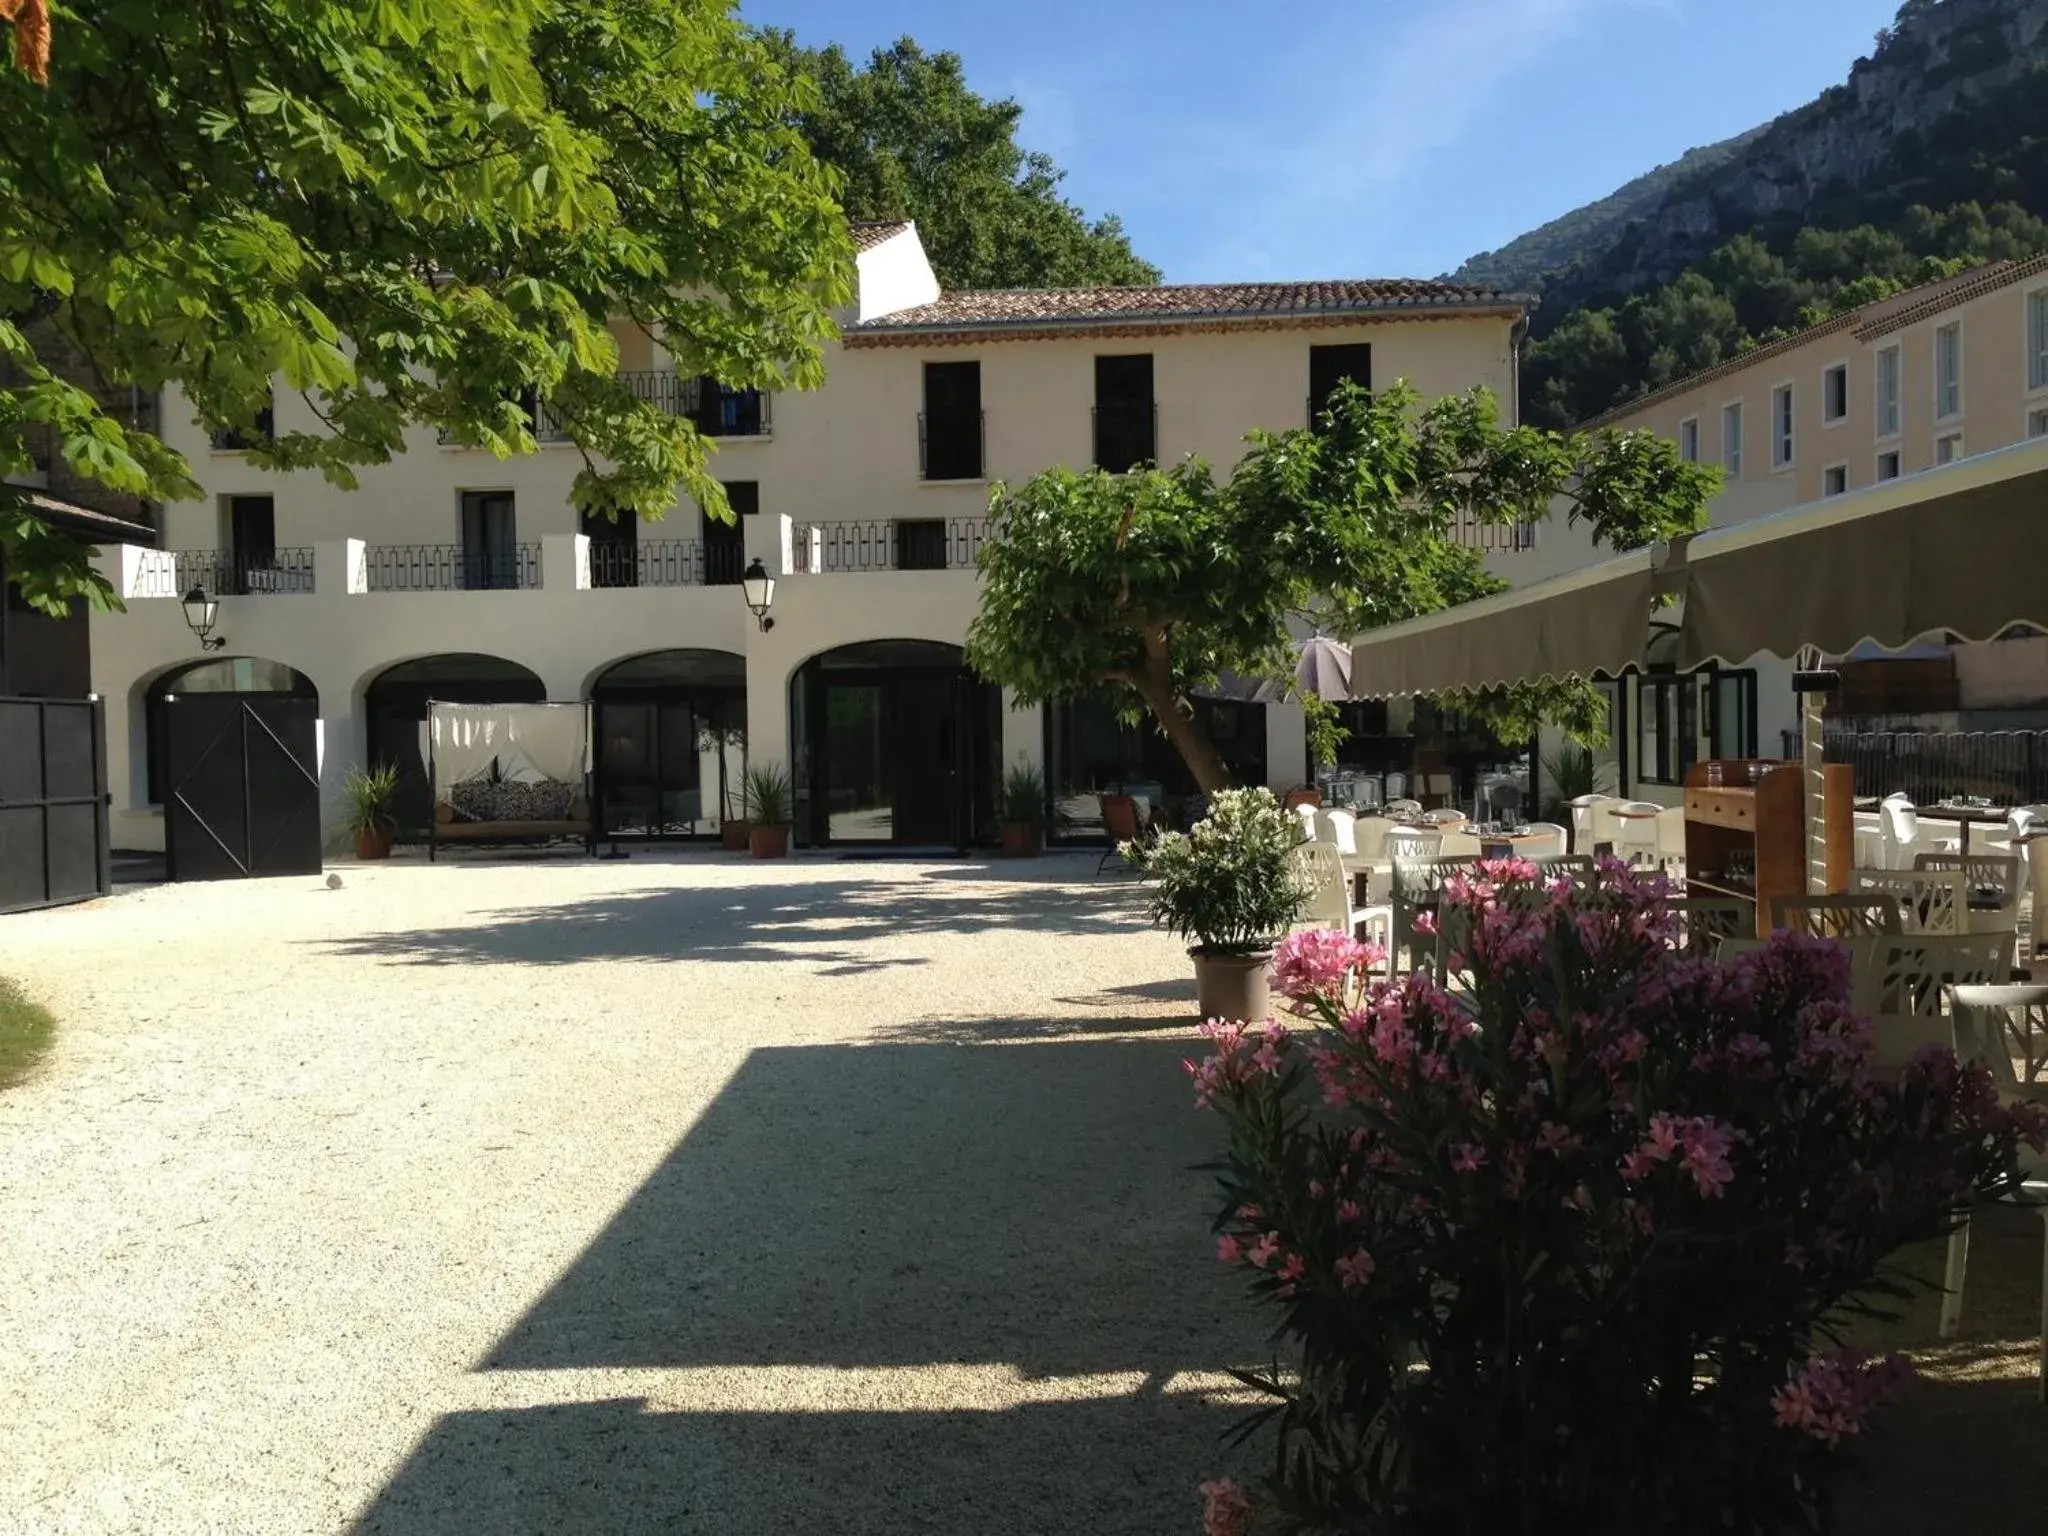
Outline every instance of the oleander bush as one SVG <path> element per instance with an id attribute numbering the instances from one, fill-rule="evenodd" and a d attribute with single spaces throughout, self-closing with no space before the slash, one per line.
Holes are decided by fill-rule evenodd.
<path id="1" fill-rule="evenodd" d="M 1444 931 L 1461 936 L 1450 967 L 1471 985 L 1454 997 L 1424 974 L 1367 982 L 1369 952 L 1342 934 L 1288 938 L 1275 956 L 1275 990 L 1292 1000 L 1292 1022 L 1208 1024 L 1214 1054 L 1190 1065 L 1200 1102 L 1221 1114 L 1230 1132 L 1216 1227 L 1219 1259 L 1242 1270 L 1285 1341 L 1287 1368 L 1245 1377 L 1273 1399 L 1245 1428 L 1273 1452 L 1260 1485 L 1205 1484 L 1209 1531 L 1423 1533 L 1724 1533 L 1824 1529 L 1832 1474 L 1904 1367 L 1842 1348 L 1840 1328 L 1907 1292 L 1885 1262 L 1904 1245 L 1942 1235 L 1961 1204 L 2012 1186 L 2020 1141 L 2042 1142 L 2040 1114 L 2001 1106 L 1986 1073 L 1935 1049 L 1892 1074 L 1872 1066 L 1869 1026 L 1849 1011 L 1847 962 L 1835 947 L 1788 933 L 1730 967 L 1678 958 L 1659 880 L 1606 867 L 1596 888 L 1543 880 L 1533 865 L 1502 861 L 1447 886 Z"/>

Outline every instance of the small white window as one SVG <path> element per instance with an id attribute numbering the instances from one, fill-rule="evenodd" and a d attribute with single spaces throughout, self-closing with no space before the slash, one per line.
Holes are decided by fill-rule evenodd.
<path id="1" fill-rule="evenodd" d="M 1949 420 L 1960 416 L 1963 410 L 1961 377 L 1961 322 L 1957 321 L 1941 327 L 1935 332 L 1935 407 L 1937 420 Z"/>
<path id="2" fill-rule="evenodd" d="M 1847 363 L 1827 367 L 1823 374 L 1823 421 L 1828 424 L 1835 424 L 1846 420 L 1848 413 L 1849 376 Z"/>
<path id="3" fill-rule="evenodd" d="M 1848 470 L 1847 464 L 1838 464 L 1825 467 L 1823 471 L 1822 494 L 1824 498 L 1843 495 L 1849 489 Z"/>
<path id="4" fill-rule="evenodd" d="M 1894 480 L 1900 477 L 1901 469 L 1901 455 L 1896 449 L 1877 455 L 1875 479 L 1879 482 Z"/>
<path id="5" fill-rule="evenodd" d="M 1899 345 L 1895 343 L 1880 350 L 1876 355 L 1876 436 L 1884 438 L 1898 435 L 1901 429 L 1901 376 L 1902 353 Z"/>
<path id="6" fill-rule="evenodd" d="M 2033 438 L 2048 436 L 2048 409 L 2037 409 L 2030 412 L 2028 418 L 2028 437 Z"/>
<path id="7" fill-rule="evenodd" d="M 1722 468 L 1731 479 L 1740 477 L 1743 465 L 1743 408 L 1740 402 L 1727 404 L 1723 409 Z"/>
<path id="8" fill-rule="evenodd" d="M 1963 456 L 1963 438 L 1961 433 L 1952 433 L 1937 438 L 1935 445 L 1935 464 L 1938 466 L 1950 464 Z"/>
<path id="9" fill-rule="evenodd" d="M 1682 459 L 1690 463 L 1698 463 L 1700 456 L 1700 423 L 1698 417 L 1686 419 L 1679 424 L 1678 435 L 1679 450 Z"/>
<path id="10" fill-rule="evenodd" d="M 2048 389 L 2048 288 L 2031 293 L 2028 300 L 2028 386 L 2030 390 Z"/>
<path id="11" fill-rule="evenodd" d="M 1794 389 L 1790 384 L 1777 387 L 1772 393 L 1772 467 L 1781 469 L 1792 464 L 1794 459 Z"/>

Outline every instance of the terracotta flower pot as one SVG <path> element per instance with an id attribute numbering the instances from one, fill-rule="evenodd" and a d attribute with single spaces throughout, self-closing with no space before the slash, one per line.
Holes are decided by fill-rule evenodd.
<path id="1" fill-rule="evenodd" d="M 1035 826 L 1019 823 L 1005 823 L 1000 826 L 1001 849 L 1005 857 L 1016 858 L 1036 857 L 1042 852 L 1043 846 L 1040 830 Z"/>
<path id="2" fill-rule="evenodd" d="M 756 825 L 749 828 L 748 845 L 753 857 L 760 859 L 782 858 L 788 853 L 790 828 L 786 825 Z"/>
<path id="3" fill-rule="evenodd" d="M 1264 950 L 1248 954 L 1206 954 L 1197 946 L 1188 950 L 1195 967 L 1199 1011 L 1202 1019 L 1219 1018 L 1230 1020 L 1262 1021 L 1271 1015 L 1269 976 L 1271 952 Z"/>
<path id="4" fill-rule="evenodd" d="M 381 860 L 390 857 L 395 834 L 391 827 L 365 828 L 356 835 L 356 855 L 359 861 Z"/>
<path id="5" fill-rule="evenodd" d="M 731 852 L 748 851 L 750 844 L 750 824 L 743 820 L 727 819 L 721 822 L 721 838 L 723 849 Z"/>

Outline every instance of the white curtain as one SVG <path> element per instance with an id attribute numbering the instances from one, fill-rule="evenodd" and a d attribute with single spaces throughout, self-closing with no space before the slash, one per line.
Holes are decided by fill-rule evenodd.
<path id="1" fill-rule="evenodd" d="M 588 764 L 587 707 L 581 704 L 508 704 L 468 705 L 432 702 L 423 732 L 430 747 L 436 798 L 445 799 L 450 786 L 487 771 L 495 758 L 500 778 L 516 782 L 552 781 L 581 787 Z"/>

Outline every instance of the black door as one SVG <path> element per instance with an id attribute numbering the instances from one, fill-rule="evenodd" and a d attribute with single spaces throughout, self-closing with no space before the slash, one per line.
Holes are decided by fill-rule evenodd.
<path id="1" fill-rule="evenodd" d="M 654 698 L 600 698 L 597 703 L 597 779 L 601 837 L 676 839 L 714 835 L 720 827 L 724 796 L 717 740 L 707 729 L 713 724 L 686 701 Z"/>
<path id="2" fill-rule="evenodd" d="M 317 700 L 280 694 L 194 693 L 172 695 L 164 701 L 167 784 L 164 798 L 168 878 L 175 881 L 318 873 L 321 868 L 320 788 L 317 761 Z"/>
<path id="3" fill-rule="evenodd" d="M 907 671 L 897 675 L 894 692 L 894 841 L 910 845 L 954 845 L 958 840 L 957 787 L 960 780 L 961 723 L 958 712 L 959 701 L 953 672 Z"/>
<path id="4" fill-rule="evenodd" d="M 252 589 L 248 573 L 270 571 L 276 564 L 275 512 L 273 498 L 269 496 L 239 496 L 229 499 L 231 553 L 231 592 L 245 595 Z"/>
<path id="5" fill-rule="evenodd" d="M 512 492 L 464 492 L 462 502 L 462 582 L 465 590 L 511 589 L 518 586 L 515 500 Z"/>
<path id="6" fill-rule="evenodd" d="M 105 894 L 110 885 L 105 785 L 103 721 L 98 700 L 0 698 L 0 914 L 49 906 Z"/>
<path id="7" fill-rule="evenodd" d="M 591 586 L 595 588 L 628 587 L 638 586 L 638 521 L 629 514 L 617 518 L 586 512 L 580 518 L 582 532 L 589 540 Z"/>

